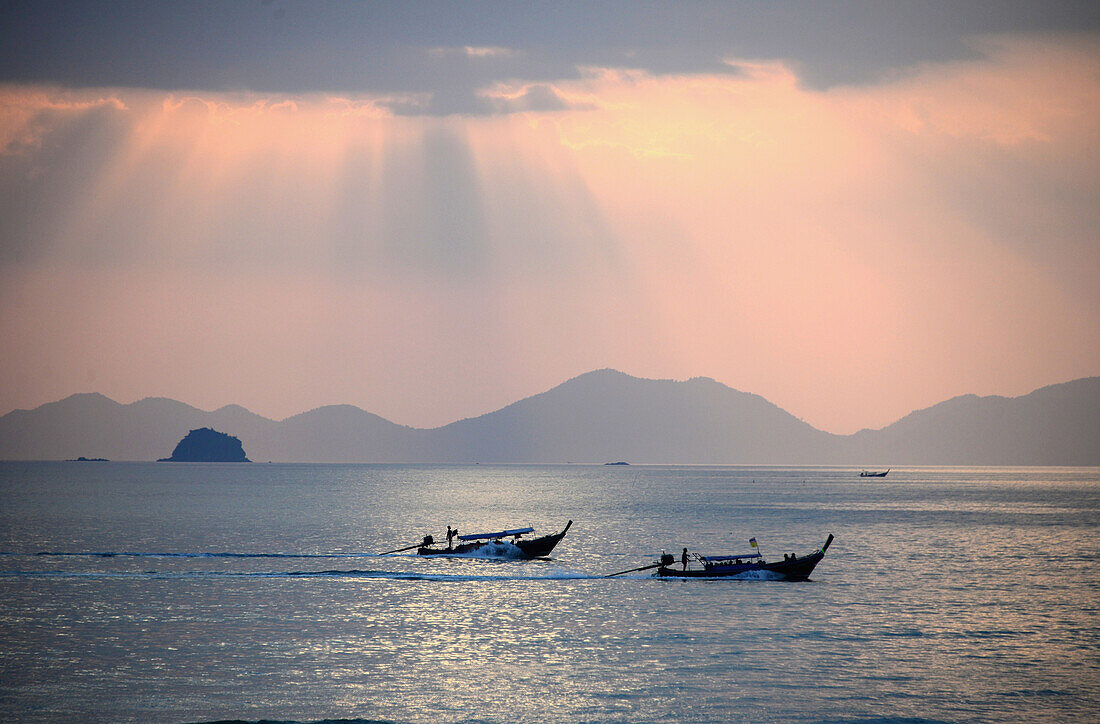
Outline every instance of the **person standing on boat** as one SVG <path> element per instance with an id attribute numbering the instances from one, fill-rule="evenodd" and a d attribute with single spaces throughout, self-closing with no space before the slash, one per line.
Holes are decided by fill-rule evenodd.
<path id="1" fill-rule="evenodd" d="M 453 539 L 458 533 L 458 529 L 452 529 L 450 525 L 448 525 L 446 534 L 447 540 L 447 544 L 448 550 L 453 550 Z"/>
<path id="2" fill-rule="evenodd" d="M 683 550 L 681 557 L 682 567 L 685 572 L 688 562 L 688 549 L 685 547 Z"/>

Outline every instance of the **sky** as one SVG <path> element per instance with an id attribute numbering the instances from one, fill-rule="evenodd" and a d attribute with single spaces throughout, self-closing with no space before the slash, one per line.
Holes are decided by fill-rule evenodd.
<path id="1" fill-rule="evenodd" d="M 489 412 L 593 369 L 612 368 L 643 378 L 709 378 L 764 397 L 817 428 L 843 434 L 886 425 L 913 411 L 965 393 L 1013 395 L 1100 372 L 1100 4 L 1093 2 L 700 2 L 57 2 L 0 3 L 0 414 L 95 390 L 123 403 L 163 395 L 209 410 L 234 403 L 276 420 L 326 404 L 352 404 L 401 424 L 428 428 Z"/>

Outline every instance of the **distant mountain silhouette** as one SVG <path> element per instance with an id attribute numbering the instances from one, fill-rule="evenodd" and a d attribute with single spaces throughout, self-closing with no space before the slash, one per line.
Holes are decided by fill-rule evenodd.
<path id="1" fill-rule="evenodd" d="M 313 462 L 602 462 L 732 464 L 840 464 L 858 466 L 921 464 L 997 465 L 1100 465 L 1100 377 L 1045 387 L 1018 398 L 962 396 L 910 414 L 886 428 L 841 436 L 817 430 L 757 395 L 741 392 L 704 377 L 683 381 L 639 379 L 613 370 L 601 370 L 579 376 L 554 388 L 485 415 L 426 430 L 401 426 L 350 405 L 325 406 L 277 422 L 232 405 L 208 412 L 165 398 L 150 398 L 124 406 L 98 394 L 80 394 L 28 411 L 21 409 L 0 417 L 0 459 L 65 459 L 91 454 L 117 460 L 150 460 L 193 429 L 207 427 L 224 430 L 240 439 L 254 460 Z"/>
<path id="2" fill-rule="evenodd" d="M 0 418 L 0 459 L 63 459 L 83 455 L 109 458 L 113 460 L 152 460 L 169 450 L 192 429 L 207 427 L 231 431 L 245 441 L 267 437 L 278 424 L 235 406 L 208 412 L 166 398 L 149 398 L 127 405 L 122 405 L 98 393 L 72 395 L 58 402 L 48 403 L 30 411 L 16 410 Z"/>
<path id="3" fill-rule="evenodd" d="M 626 460 L 632 462 L 705 463 L 768 462 L 813 463 L 828 451 L 835 436 L 819 431 L 756 395 L 740 392 L 704 377 L 683 382 L 640 379 L 612 370 L 601 370 L 579 376 L 547 392 L 523 400 L 481 417 L 459 421 L 432 431 L 431 461 L 541 462 Z"/>
<path id="4" fill-rule="evenodd" d="M 1087 466 L 1100 464 L 1100 378 L 1093 377 L 1045 387 L 1017 398 L 965 395 L 910 414 L 882 430 L 863 430 L 845 439 L 846 459 L 859 459 L 871 464 L 1020 465 L 1054 465 Z"/>

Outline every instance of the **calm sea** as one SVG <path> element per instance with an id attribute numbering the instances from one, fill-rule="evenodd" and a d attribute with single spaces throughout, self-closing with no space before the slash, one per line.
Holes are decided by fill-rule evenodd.
<path id="1" fill-rule="evenodd" d="M 192 722 L 224 719 L 313 721 L 340 718 L 393 722 L 940 722 L 1095 721 L 1100 720 L 1100 468 L 904 468 L 874 480 L 840 468 L 557 466 L 212 465 L 123 463 L 0 463 L 0 720 Z M 755 536 L 766 558 L 816 550 L 830 532 L 837 538 L 809 582 L 660 580 L 643 573 L 607 579 L 602 575 L 651 562 L 662 552 L 740 553 Z M 541 534 L 558 530 L 571 518 L 574 525 L 550 560 L 523 562 L 376 555 L 454 526 L 469 532 L 531 525 Z"/>

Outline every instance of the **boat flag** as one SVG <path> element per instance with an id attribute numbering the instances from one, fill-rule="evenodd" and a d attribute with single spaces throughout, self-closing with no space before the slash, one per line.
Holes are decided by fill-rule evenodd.
<path id="1" fill-rule="evenodd" d="M 758 549 L 758 545 L 757 541 L 754 536 L 753 538 L 750 538 L 749 543 L 752 548 L 757 549 Z"/>

